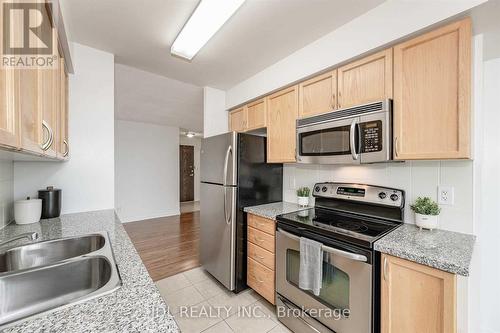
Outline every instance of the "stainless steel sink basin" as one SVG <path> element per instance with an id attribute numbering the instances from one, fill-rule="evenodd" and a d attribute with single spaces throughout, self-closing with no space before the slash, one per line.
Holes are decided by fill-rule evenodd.
<path id="1" fill-rule="evenodd" d="M 99 234 L 51 240 L 27 245 L 13 248 L 6 251 L 0 254 L 0 273 L 25 269 L 49 264 L 90 253 L 101 249 L 105 244 L 105 238 Z"/>
<path id="2" fill-rule="evenodd" d="M 22 246 L 11 249 L 2 254 L 4 259 L 0 267 L 5 268 L 0 274 L 0 330 L 13 322 L 41 313 L 110 293 L 121 286 L 121 281 L 107 233 L 103 233 L 60 239 Z"/>

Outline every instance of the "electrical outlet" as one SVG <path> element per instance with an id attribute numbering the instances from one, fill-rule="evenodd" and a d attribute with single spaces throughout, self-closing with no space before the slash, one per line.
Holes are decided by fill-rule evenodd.
<path id="1" fill-rule="evenodd" d="M 450 186 L 438 186 L 438 204 L 445 205 L 453 205 L 454 203 L 454 187 Z"/>

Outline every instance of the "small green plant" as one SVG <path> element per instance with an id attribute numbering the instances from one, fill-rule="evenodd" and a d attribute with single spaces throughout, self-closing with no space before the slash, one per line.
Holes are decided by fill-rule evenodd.
<path id="1" fill-rule="evenodd" d="M 439 215 L 441 210 L 436 202 L 434 202 L 431 198 L 427 197 L 418 197 L 415 202 L 415 203 L 410 206 L 412 210 L 416 213 L 424 215 Z"/>
<path id="2" fill-rule="evenodd" d="M 310 193 L 310 189 L 307 187 L 302 187 L 297 189 L 297 196 L 300 197 L 309 197 Z"/>

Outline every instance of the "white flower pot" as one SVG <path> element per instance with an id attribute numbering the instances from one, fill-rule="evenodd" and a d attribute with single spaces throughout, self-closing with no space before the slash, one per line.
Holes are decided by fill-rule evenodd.
<path id="1" fill-rule="evenodd" d="M 300 197 L 299 195 L 298 200 L 298 205 L 304 207 L 308 206 L 309 204 L 309 197 Z"/>
<path id="2" fill-rule="evenodd" d="M 416 213 L 415 214 L 415 221 L 417 226 L 422 229 L 430 229 L 430 230 L 434 229 L 438 227 L 438 215 L 424 215 Z"/>

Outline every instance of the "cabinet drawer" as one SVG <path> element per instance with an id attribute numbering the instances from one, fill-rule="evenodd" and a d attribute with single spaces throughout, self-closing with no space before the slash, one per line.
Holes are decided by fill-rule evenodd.
<path id="1" fill-rule="evenodd" d="M 247 251 L 248 257 L 263 265 L 272 270 L 276 269 L 275 268 L 275 255 L 272 253 L 248 241 L 247 246 Z"/>
<path id="2" fill-rule="evenodd" d="M 255 215 L 251 214 L 248 214 L 247 222 L 248 226 L 252 227 L 256 229 L 267 233 L 273 235 L 275 235 L 275 221 Z"/>
<path id="3" fill-rule="evenodd" d="M 247 284 L 254 290 L 262 296 L 271 303 L 275 305 L 275 276 L 274 271 L 269 269 L 250 258 L 247 258 Z"/>
<path id="4" fill-rule="evenodd" d="M 248 241 L 265 249 L 269 251 L 274 254 L 275 252 L 275 237 L 266 233 L 256 229 L 249 226 L 248 229 Z"/>

